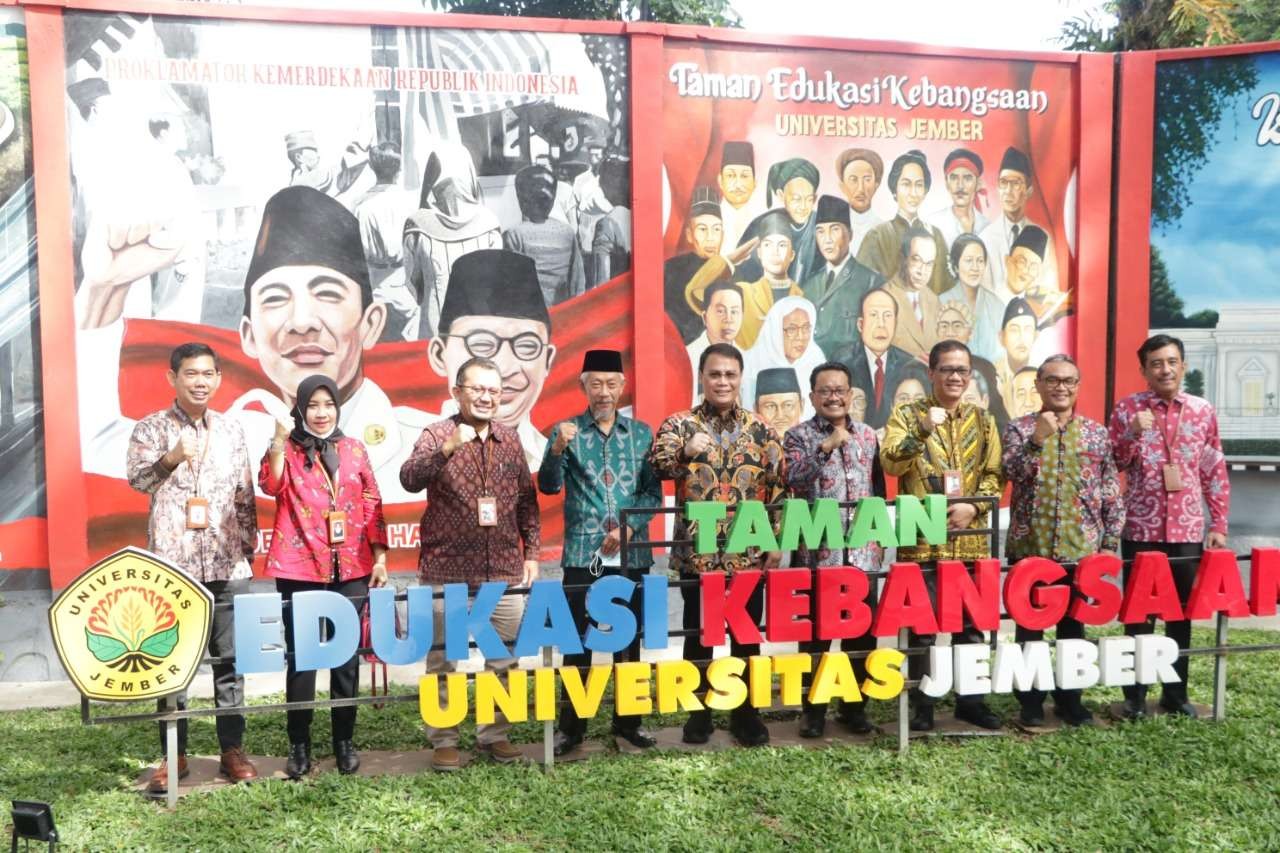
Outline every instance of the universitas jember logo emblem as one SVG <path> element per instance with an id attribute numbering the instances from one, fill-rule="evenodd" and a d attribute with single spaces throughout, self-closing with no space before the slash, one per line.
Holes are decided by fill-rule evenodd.
<path id="1" fill-rule="evenodd" d="M 125 548 L 91 567 L 61 593 L 50 607 L 51 628 L 60 659 L 69 676 L 86 697 L 108 701 L 147 699 L 167 695 L 188 687 L 208 644 L 213 598 L 205 588 L 176 567 L 142 549 Z"/>

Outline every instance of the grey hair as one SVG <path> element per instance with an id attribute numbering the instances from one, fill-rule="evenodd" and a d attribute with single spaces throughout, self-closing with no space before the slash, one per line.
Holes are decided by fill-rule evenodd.
<path id="1" fill-rule="evenodd" d="M 1059 353 L 1047 357 L 1039 366 L 1036 371 L 1036 379 L 1039 380 L 1043 378 L 1043 372 L 1045 367 L 1054 363 L 1066 363 L 1076 368 L 1077 375 L 1080 373 L 1078 365 L 1070 355 L 1063 353 Z"/>

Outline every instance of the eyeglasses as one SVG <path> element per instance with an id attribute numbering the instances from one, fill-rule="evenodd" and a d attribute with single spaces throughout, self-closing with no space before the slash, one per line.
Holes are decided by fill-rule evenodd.
<path id="1" fill-rule="evenodd" d="M 488 396 L 495 398 L 500 398 L 502 392 L 501 388 L 473 385 L 460 385 L 459 387 L 478 399 Z"/>
<path id="2" fill-rule="evenodd" d="M 842 397 L 848 394 L 851 389 L 847 388 L 819 388 L 814 390 L 814 394 L 820 398 L 835 398 Z"/>
<path id="3" fill-rule="evenodd" d="M 962 367 L 940 367 L 934 371 L 944 376 L 953 376 L 961 378 L 966 378 L 970 376 L 972 372 L 970 368 Z"/>
<path id="4" fill-rule="evenodd" d="M 784 336 L 790 338 L 804 337 L 810 334 L 812 330 L 812 325 L 807 323 L 806 324 L 794 326 L 784 326 L 783 329 Z"/>
<path id="5" fill-rule="evenodd" d="M 451 338 L 461 338 L 470 356 L 480 358 L 492 358 L 496 356 L 504 343 L 508 344 L 516 358 L 522 361 L 534 361 L 546 350 L 546 344 L 535 332 L 524 332 L 513 337 L 503 337 L 485 330 L 477 330 L 464 335 L 445 335 Z"/>
<path id="6" fill-rule="evenodd" d="M 1039 379 L 1048 388 L 1059 388 L 1074 389 L 1079 385 L 1080 379 L 1077 377 L 1066 377 L 1046 376 Z"/>

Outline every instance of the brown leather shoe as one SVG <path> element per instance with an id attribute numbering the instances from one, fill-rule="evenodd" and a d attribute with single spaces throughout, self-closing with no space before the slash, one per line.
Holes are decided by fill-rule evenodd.
<path id="1" fill-rule="evenodd" d="M 222 753 L 220 761 L 220 773 L 235 783 L 256 779 L 258 775 L 257 769 L 244 753 L 241 747 L 234 747 Z"/>
<path id="2" fill-rule="evenodd" d="M 521 750 L 505 739 L 491 744 L 477 744 L 479 751 L 487 754 L 496 762 L 505 764 L 522 760 L 524 756 Z"/>
<path id="3" fill-rule="evenodd" d="M 441 747 L 433 750 L 431 764 L 433 770 L 444 772 L 451 772 L 459 770 L 461 766 L 461 755 L 458 749 L 454 747 Z"/>
<path id="4" fill-rule="evenodd" d="M 168 771 L 167 760 L 162 759 L 153 774 L 147 786 L 148 793 L 155 794 L 167 794 Z M 181 753 L 178 758 L 178 776 L 180 780 L 188 777 L 190 772 L 186 755 Z"/>

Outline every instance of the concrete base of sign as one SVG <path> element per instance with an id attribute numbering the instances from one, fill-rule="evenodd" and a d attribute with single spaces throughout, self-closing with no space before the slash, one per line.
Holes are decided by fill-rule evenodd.
<path id="1" fill-rule="evenodd" d="M 914 739 L 934 737 L 974 737 L 1003 736 L 1009 734 L 1008 730 L 1004 728 L 993 730 L 984 729 L 967 722 L 955 718 L 950 709 L 942 710 L 935 710 L 934 727 L 931 731 L 923 732 L 910 731 L 909 737 Z M 896 737 L 898 720 L 894 719 L 881 724 L 884 731 Z"/>
<path id="2" fill-rule="evenodd" d="M 431 765 L 432 750 L 425 748 L 414 751 L 360 751 L 361 766 L 355 775 L 368 777 L 385 775 L 398 776 L 434 772 Z M 187 760 L 190 772 L 187 778 L 179 781 L 179 797 L 226 787 L 233 784 L 219 773 L 219 761 L 218 757 L 192 756 Z M 279 756 L 249 756 L 259 772 L 259 778 L 248 784 L 267 779 L 282 781 L 287 779 L 285 772 L 286 758 Z M 519 745 L 525 763 L 541 763 L 543 756 L 543 744 L 539 742 Z M 303 782 L 320 774 L 337 772 L 332 756 L 313 760 L 313 770 Z M 166 795 L 152 796 L 146 789 L 156 768 L 148 767 L 135 779 L 134 788 L 145 795 L 163 801 Z M 461 754 L 461 768 L 473 763 L 490 760 L 482 753 L 463 750 Z M 584 758 L 604 751 L 604 746 L 598 742 L 593 746 L 585 744 L 578 757 Z"/>
<path id="3" fill-rule="evenodd" d="M 848 731 L 833 718 L 828 720 L 824 736 L 820 738 L 801 738 L 798 733 L 798 720 L 767 721 L 766 725 L 770 733 L 770 746 L 824 748 L 839 744 L 866 744 L 871 742 L 883 732 L 875 732 L 865 735 L 856 735 Z M 638 748 L 620 738 L 615 738 L 618 750 L 626 754 L 638 754 L 655 750 L 670 750 L 686 752 L 703 752 L 742 748 L 727 729 L 717 727 L 706 744 L 689 744 L 682 741 L 683 727 L 670 727 L 649 732 L 657 741 L 655 746 L 649 749 Z"/>
<path id="4" fill-rule="evenodd" d="M 1074 728 L 1055 716 L 1051 709 L 1046 709 L 1044 724 L 1037 726 L 1031 726 L 1023 723 L 1018 715 L 1014 714 L 1010 721 L 1014 728 L 1025 734 L 1034 735 L 1043 735 Z M 1094 716 L 1094 727 L 1109 727 L 1113 722 L 1108 715 L 1110 709 L 1105 709 Z"/>
<path id="5" fill-rule="evenodd" d="M 569 753 L 554 758 L 555 763 L 580 761 L 604 754 L 608 751 L 607 745 L 610 741 L 588 736 L 582 743 Z M 531 746 L 536 747 L 536 754 L 531 760 L 541 763 L 543 759 L 543 746 L 540 742 Z"/>
<path id="6" fill-rule="evenodd" d="M 1124 714 L 1124 701 L 1111 703 L 1106 710 L 1108 714 L 1114 721 L 1129 722 Z M 1172 713 L 1161 707 L 1158 700 L 1149 700 L 1146 705 L 1147 716 L 1166 716 Z M 1212 719 L 1212 707 L 1197 703 L 1191 703 L 1201 719 Z"/>

